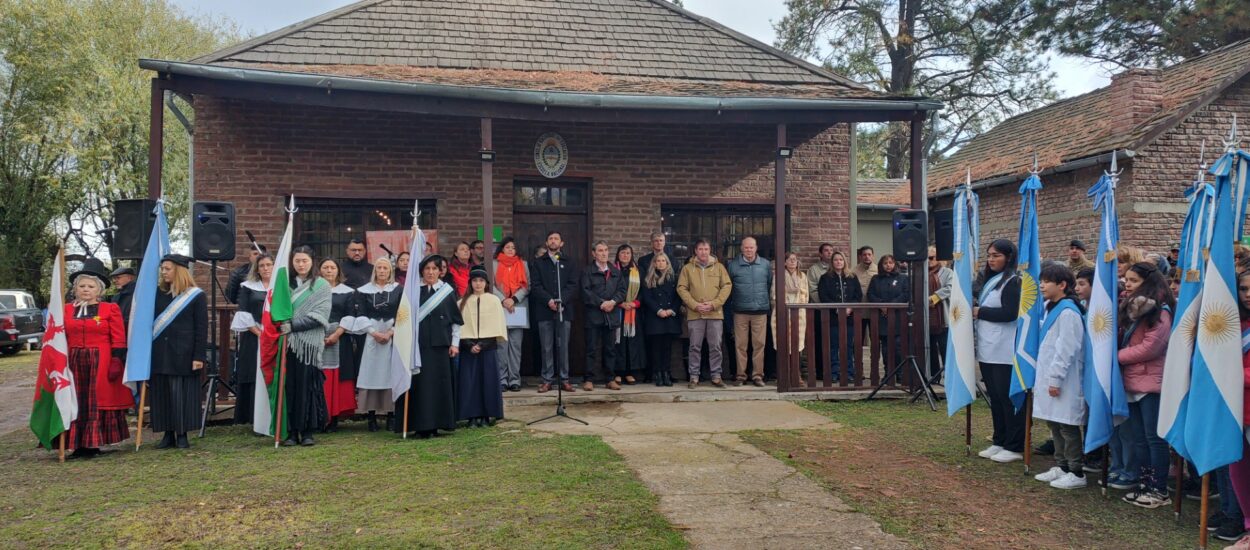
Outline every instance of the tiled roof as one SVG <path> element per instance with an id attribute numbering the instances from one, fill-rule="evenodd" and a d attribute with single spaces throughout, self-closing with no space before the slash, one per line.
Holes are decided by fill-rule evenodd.
<path id="1" fill-rule="evenodd" d="M 856 201 L 858 205 L 876 205 L 895 206 L 903 208 L 911 206 L 910 181 L 907 179 L 865 179 L 857 179 L 857 192 Z"/>
<path id="2" fill-rule="evenodd" d="M 1176 125 L 1220 91 L 1250 72 L 1250 40 L 1245 40 L 1160 70 L 1136 70 L 1127 78 L 1147 78 L 1150 100 L 1143 113 L 1140 106 L 1130 115 L 1131 108 L 1125 104 L 1130 98 L 1116 82 L 1109 86 L 1013 117 L 973 139 L 949 158 L 936 163 L 928 175 L 928 193 L 956 186 L 963 181 L 966 169 L 970 167 L 975 182 L 1001 176 L 1023 176 L 1031 166 L 1033 153 L 1037 154 L 1041 170 L 1118 149 L 1140 149 L 1167 129 Z"/>
<path id="3" fill-rule="evenodd" d="M 196 59 L 192 63 L 394 80 L 545 89 L 650 93 L 662 89 L 680 95 L 759 95 L 800 97 L 879 98 L 884 95 L 661 0 L 366 0 Z"/>

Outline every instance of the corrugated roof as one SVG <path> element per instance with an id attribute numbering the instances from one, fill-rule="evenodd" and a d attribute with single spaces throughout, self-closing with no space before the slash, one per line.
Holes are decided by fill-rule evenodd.
<path id="1" fill-rule="evenodd" d="M 412 81 L 464 82 L 483 86 L 530 84 L 565 89 L 637 90 L 648 93 L 662 82 L 683 81 L 689 84 L 671 84 L 668 88 L 693 95 L 721 94 L 728 90 L 762 86 L 759 91 L 775 95 L 785 89 L 825 97 L 880 98 L 884 95 L 660 0 L 366 0 L 196 59 L 194 63 L 324 74 L 369 76 Z"/>
<path id="2" fill-rule="evenodd" d="M 1167 129 L 1173 127 L 1214 97 L 1213 93 L 1232 85 L 1250 70 L 1250 40 L 1245 40 L 1157 71 L 1135 70 L 1135 76 L 1147 78 L 1152 101 L 1146 106 L 1137 105 L 1138 123 L 1124 123 L 1129 107 L 1118 104 L 1128 99 L 1116 82 L 1109 86 L 1013 117 L 972 140 L 949 158 L 939 162 L 929 172 L 928 189 L 930 193 L 953 187 L 963 182 L 966 168 L 971 167 L 974 182 L 1002 176 L 1024 176 L 1031 166 L 1033 153 L 1037 153 L 1040 169 L 1046 169 L 1074 160 L 1105 153 L 1118 149 L 1140 149 Z"/>

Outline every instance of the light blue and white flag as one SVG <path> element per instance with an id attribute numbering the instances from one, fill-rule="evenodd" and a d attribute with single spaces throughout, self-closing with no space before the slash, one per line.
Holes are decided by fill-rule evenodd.
<path id="1" fill-rule="evenodd" d="M 1186 193 L 1190 203 L 1181 233 L 1180 250 L 1177 268 L 1182 276 L 1177 299 L 1177 308 L 1168 345 L 1163 375 L 1157 431 L 1184 459 L 1190 459 L 1184 440 L 1185 419 L 1190 387 L 1191 369 L 1196 324 L 1198 320 L 1202 294 L 1202 278 L 1210 245 L 1211 227 L 1214 221 L 1215 187 L 1198 180 Z"/>
<path id="2" fill-rule="evenodd" d="M 423 260 L 426 240 L 423 232 L 416 226 L 414 221 L 413 235 L 410 248 L 410 267 L 407 272 L 402 295 L 396 317 L 392 349 L 391 382 L 392 395 L 397 399 L 410 389 L 412 375 L 419 373 L 422 366 L 418 343 L 419 342 L 421 274 L 420 264 Z"/>
<path id="3" fill-rule="evenodd" d="M 139 270 L 132 302 L 127 337 L 128 349 L 123 379 L 124 383 L 134 383 L 146 381 L 150 378 L 153 335 L 155 319 L 155 301 L 160 277 L 159 270 L 162 257 L 170 253 L 170 247 L 168 226 L 162 200 L 158 200 L 155 209 L 155 222 Z"/>
<path id="4" fill-rule="evenodd" d="M 1216 206 L 1208 259 L 1202 285 L 1199 315 L 1196 326 L 1196 341 L 1189 392 L 1184 420 L 1184 445 L 1200 475 L 1241 459 L 1243 443 L 1242 434 L 1244 376 L 1242 366 L 1241 337 L 1233 248 L 1240 222 L 1235 212 L 1245 212 L 1244 205 L 1238 205 L 1239 192 L 1243 200 L 1247 177 L 1250 172 L 1250 157 L 1240 151 L 1230 151 L 1218 160 L 1210 170 L 1216 177 Z"/>
<path id="5" fill-rule="evenodd" d="M 946 313 L 949 326 L 945 359 L 945 389 L 949 416 L 975 401 L 976 383 L 976 362 L 972 312 L 972 287 L 973 273 L 979 242 L 978 196 L 966 184 L 957 191 L 954 202 L 954 243 L 952 288 Z"/>
<path id="6" fill-rule="evenodd" d="M 1098 250 L 1095 259 L 1095 272 L 1086 320 L 1087 344 L 1085 350 L 1084 393 L 1089 413 L 1084 452 L 1089 453 L 1107 443 L 1112 435 L 1113 428 L 1128 417 L 1128 407 L 1118 362 L 1118 332 L 1117 328 L 1118 292 L 1117 252 L 1119 233 L 1114 193 L 1116 182 L 1115 176 L 1104 174 L 1088 192 L 1088 196 L 1094 198 L 1094 209 L 1101 213 Z"/>
<path id="7" fill-rule="evenodd" d="M 1034 385 L 1037 357 L 1040 346 L 1040 330 L 1044 309 L 1044 301 L 1040 299 L 1040 280 L 1041 262 L 1038 232 L 1037 195 L 1043 184 L 1037 175 L 1032 175 L 1022 183 L 1019 191 L 1023 196 L 1022 201 L 1019 234 L 1019 262 L 1017 272 L 1021 279 L 1021 293 L 1015 343 L 1016 349 L 1013 372 L 1009 389 L 1009 395 L 1015 409 L 1019 411 L 1024 406 L 1026 394 Z"/>

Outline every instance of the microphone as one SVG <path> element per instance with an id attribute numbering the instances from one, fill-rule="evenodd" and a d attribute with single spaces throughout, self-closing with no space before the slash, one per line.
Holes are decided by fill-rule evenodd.
<path id="1" fill-rule="evenodd" d="M 117 230 L 117 226 L 112 225 L 99 230 L 95 231 L 95 234 L 102 235 L 109 234 Z"/>
<path id="2" fill-rule="evenodd" d="M 379 243 L 379 245 L 388 255 L 395 256 L 395 253 L 388 248 L 385 244 Z"/>
<path id="3" fill-rule="evenodd" d="M 247 236 L 253 247 L 257 252 L 261 252 L 260 247 L 258 243 L 253 234 L 249 230 L 245 230 L 244 232 L 246 236 Z"/>

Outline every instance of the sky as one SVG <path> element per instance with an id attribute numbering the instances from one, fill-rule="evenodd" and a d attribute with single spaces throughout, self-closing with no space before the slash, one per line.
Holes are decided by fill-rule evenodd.
<path id="1" fill-rule="evenodd" d="M 170 0 L 191 14 L 228 18 L 239 25 L 242 30 L 253 35 L 263 34 L 349 4 L 352 0 Z M 711 19 L 768 44 L 773 44 L 775 34 L 772 25 L 783 17 L 786 11 L 783 0 L 684 0 L 684 6 L 688 10 Z M 1062 56 L 1051 56 L 1050 68 L 1056 75 L 1055 86 L 1062 97 L 1070 97 L 1107 85 L 1110 76 L 1106 70 L 1078 59 Z"/>

